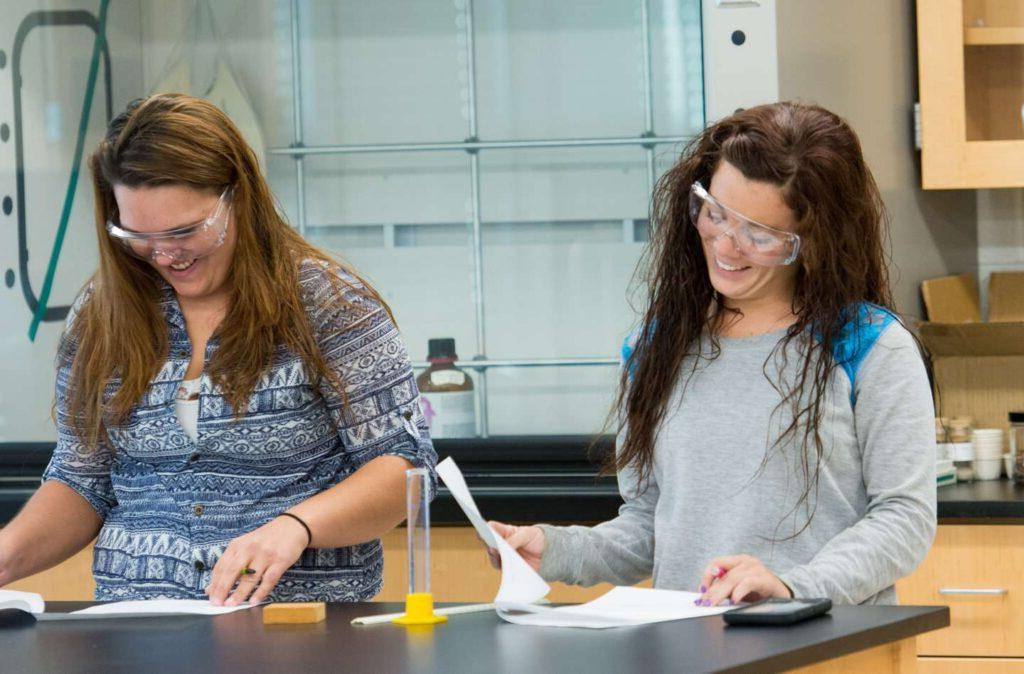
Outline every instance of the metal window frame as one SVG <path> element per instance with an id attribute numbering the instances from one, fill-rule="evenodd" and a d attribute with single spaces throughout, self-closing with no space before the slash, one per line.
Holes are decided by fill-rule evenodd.
<path id="1" fill-rule="evenodd" d="M 487 371 L 494 368 L 618 366 L 618 358 L 586 357 L 489 360 L 487 356 L 483 285 L 483 257 L 481 227 L 479 151 L 485 150 L 584 147 L 639 146 L 645 149 L 648 186 L 648 195 L 652 193 L 657 180 L 654 149 L 659 145 L 685 143 L 690 136 L 657 136 L 654 131 L 654 122 L 650 32 L 649 27 L 649 0 L 640 0 L 641 46 L 643 56 L 642 83 L 644 102 L 644 132 L 637 137 L 581 138 L 481 141 L 477 135 L 476 59 L 472 0 L 464 0 L 461 8 L 465 15 L 463 27 L 466 46 L 468 93 L 468 137 L 465 141 L 449 142 L 377 144 L 349 144 L 308 146 L 303 143 L 298 10 L 300 0 L 291 0 L 290 20 L 291 24 L 292 89 L 295 140 L 290 147 L 270 148 L 269 154 L 294 157 L 296 164 L 297 229 L 303 236 L 306 231 L 304 158 L 309 155 L 343 155 L 402 152 L 466 152 L 469 158 L 470 180 L 476 346 L 476 356 L 471 360 L 458 362 L 459 367 L 476 370 L 477 414 L 477 437 L 488 437 Z M 427 363 L 417 362 L 414 367 L 428 367 Z"/>

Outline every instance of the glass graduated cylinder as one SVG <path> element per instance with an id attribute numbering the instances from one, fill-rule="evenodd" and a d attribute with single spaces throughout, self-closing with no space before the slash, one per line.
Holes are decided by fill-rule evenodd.
<path id="1" fill-rule="evenodd" d="M 421 468 L 406 470 L 408 582 L 408 594 L 430 593 L 430 527 L 428 470 Z"/>

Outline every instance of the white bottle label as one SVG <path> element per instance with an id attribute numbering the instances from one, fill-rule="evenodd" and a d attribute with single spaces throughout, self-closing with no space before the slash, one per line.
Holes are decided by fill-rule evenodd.
<path id="1" fill-rule="evenodd" d="M 454 370 L 438 370 L 430 373 L 430 383 L 435 386 L 453 385 L 458 386 L 464 385 L 466 380 L 466 376 L 464 372 L 452 369 Z"/>
<path id="2" fill-rule="evenodd" d="M 421 407 L 429 427 L 431 438 L 450 438 L 471 437 L 475 436 L 475 396 L 473 391 L 461 392 L 433 392 L 421 393 Z"/>

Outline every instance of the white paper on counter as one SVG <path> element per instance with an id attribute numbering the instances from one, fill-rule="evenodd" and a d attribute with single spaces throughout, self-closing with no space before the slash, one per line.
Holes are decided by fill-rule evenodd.
<path id="1" fill-rule="evenodd" d="M 100 604 L 74 612 L 68 615 L 114 616 L 139 615 L 151 616 L 156 615 L 221 615 L 254 607 L 248 602 L 235 606 L 215 606 L 208 600 L 192 600 L 154 599 L 152 600 L 137 600 Z"/>
<path id="2" fill-rule="evenodd" d="M 650 623 L 715 615 L 726 611 L 729 607 L 697 607 L 694 602 L 700 595 L 696 593 L 643 588 L 617 587 L 599 598 L 585 604 L 561 607 L 540 606 L 534 603 L 551 591 L 548 585 L 504 539 L 490 528 L 476 506 L 459 468 L 449 456 L 436 467 L 437 472 L 486 545 L 498 550 L 502 564 L 502 578 L 499 590 L 494 602 L 496 611 L 501 618 L 512 623 L 537 626 L 603 628 Z"/>
<path id="3" fill-rule="evenodd" d="M 603 628 L 630 625 L 637 625 L 722 614 L 731 607 L 699 607 L 694 604 L 700 593 L 619 586 L 598 598 L 585 604 L 552 608 L 532 606 L 506 606 L 501 617 L 510 622 L 531 625 L 570 627 Z"/>
<path id="4" fill-rule="evenodd" d="M 4 590 L 0 589 L 0 609 L 17 609 L 35 614 L 40 614 L 44 612 L 45 608 L 45 603 L 41 595 L 36 593 L 10 590 Z"/>

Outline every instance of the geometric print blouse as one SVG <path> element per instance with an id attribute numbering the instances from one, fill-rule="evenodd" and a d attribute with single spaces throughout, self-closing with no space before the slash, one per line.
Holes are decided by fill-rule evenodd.
<path id="1" fill-rule="evenodd" d="M 57 444 L 43 479 L 63 482 L 87 499 L 104 521 L 94 548 L 93 570 L 98 600 L 162 598 L 203 598 L 213 567 L 230 541 L 257 528 L 292 506 L 336 484 L 379 455 L 397 455 L 430 472 L 433 493 L 436 457 L 418 401 L 419 396 L 408 354 L 394 323 L 379 303 L 350 291 L 360 282 L 336 268 L 308 260 L 300 267 L 299 282 L 323 358 L 346 386 L 347 406 L 333 386 L 311 382 L 299 357 L 283 346 L 253 391 L 244 415 L 238 421 L 219 390 L 205 373 L 200 378 L 196 441 L 187 436 L 175 414 L 175 396 L 191 358 L 190 344 L 177 298 L 169 285 L 162 289 L 161 305 L 167 321 L 169 356 L 124 424 L 107 428 L 109 441 L 87 455 L 68 423 L 66 397 L 71 355 L 58 362 L 56 386 Z M 344 548 L 307 550 L 283 576 L 269 598 L 273 601 L 356 601 L 372 598 L 381 589 L 383 559 L 380 539 Z M 341 277 L 346 302 L 339 302 L 330 274 Z M 206 347 L 206 362 L 215 354 L 219 342 L 213 336 Z M 88 288 L 76 301 L 68 322 L 89 295 Z M 107 397 L 117 390 L 116 378 L 107 385 Z"/>

